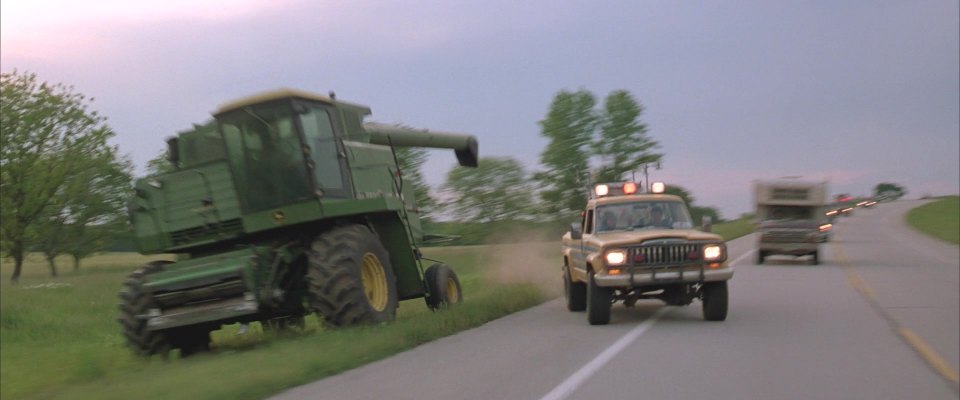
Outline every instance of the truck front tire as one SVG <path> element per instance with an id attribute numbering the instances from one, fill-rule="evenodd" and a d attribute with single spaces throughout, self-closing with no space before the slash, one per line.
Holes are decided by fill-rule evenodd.
<path id="1" fill-rule="evenodd" d="M 718 282 L 705 282 L 702 288 L 703 318 L 708 321 L 725 321 L 728 309 L 728 289 L 726 280 Z"/>
<path id="2" fill-rule="evenodd" d="M 581 282 L 573 282 L 571 278 L 570 273 L 567 267 L 565 267 L 563 279 L 564 283 L 564 291 L 567 309 L 572 312 L 580 312 L 586 310 L 587 306 L 587 288 L 585 283 Z"/>
<path id="3" fill-rule="evenodd" d="M 604 325 L 609 324 L 611 312 L 611 291 L 610 289 L 597 286 L 596 282 L 594 278 L 594 274 L 591 270 L 589 274 L 587 289 L 587 314 L 589 325 Z"/>

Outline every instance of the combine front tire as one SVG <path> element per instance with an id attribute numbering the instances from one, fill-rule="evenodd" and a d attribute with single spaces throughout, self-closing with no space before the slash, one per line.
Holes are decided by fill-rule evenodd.
<path id="1" fill-rule="evenodd" d="M 160 354 L 166 356 L 173 346 L 164 332 L 147 330 L 147 321 L 137 317 L 148 313 L 151 308 L 156 308 L 152 298 L 143 288 L 147 275 L 161 271 L 169 261 L 155 261 L 141 267 L 128 276 L 124 284 L 124 290 L 120 292 L 119 296 L 121 300 L 118 322 L 122 325 L 123 331 L 127 344 L 138 353 L 145 356 Z"/>
<path id="2" fill-rule="evenodd" d="M 312 310 L 322 316 L 327 324 L 334 326 L 344 326 L 385 322 L 393 320 L 396 314 L 397 302 L 396 281 L 388 254 L 377 236 L 365 226 L 355 224 L 336 227 L 317 236 L 311 246 L 307 279 L 309 286 L 309 303 Z"/>
<path id="3" fill-rule="evenodd" d="M 429 292 L 426 297 L 427 306 L 432 310 L 436 310 L 440 308 L 460 303 L 463 301 L 462 290 L 460 282 L 454 271 L 448 266 L 444 264 L 434 264 L 425 271 L 425 279 Z"/>
<path id="4" fill-rule="evenodd" d="M 610 289 L 597 286 L 594 277 L 594 272 L 589 272 L 589 282 L 587 288 L 587 314 L 589 325 L 605 325 L 609 323 L 611 314 L 612 298 Z"/>

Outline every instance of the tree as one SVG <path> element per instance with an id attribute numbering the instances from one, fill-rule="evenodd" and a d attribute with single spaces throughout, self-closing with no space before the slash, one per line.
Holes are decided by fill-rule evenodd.
<path id="1" fill-rule="evenodd" d="M 906 189 L 898 184 L 892 183 L 880 183 L 875 186 L 874 191 L 874 195 L 878 197 L 886 193 L 892 201 L 903 196 L 907 193 Z"/>
<path id="2" fill-rule="evenodd" d="M 701 222 L 703 217 L 707 216 L 711 217 L 711 220 L 714 224 L 722 221 L 719 211 L 713 207 L 707 207 L 691 206 L 689 210 L 690 211 L 692 223 L 696 226 Z"/>
<path id="3" fill-rule="evenodd" d="M 695 199 L 685 188 L 679 186 L 669 185 L 665 185 L 664 194 L 676 195 L 682 199 L 688 206 L 688 207 L 692 207 Z"/>
<path id="4" fill-rule="evenodd" d="M 116 155 L 116 148 L 103 154 L 101 158 L 90 160 L 90 166 L 76 174 L 72 185 L 68 186 L 66 206 L 63 211 L 69 216 L 65 240 L 67 241 L 65 253 L 72 256 L 74 271 L 79 270 L 81 260 L 106 248 L 114 237 L 115 232 L 129 229 L 128 219 L 126 213 L 126 202 L 129 197 L 132 165 L 130 161 Z"/>
<path id="5" fill-rule="evenodd" d="M 448 174 L 444 187 L 447 191 L 451 200 L 447 204 L 449 210 L 458 216 L 462 221 L 490 223 L 525 217 L 532 198 L 527 175 L 521 163 L 511 157 L 486 157 L 481 159 L 478 168 L 454 167 Z"/>
<path id="6" fill-rule="evenodd" d="M 23 262 L 37 225 L 72 177 L 87 166 L 84 160 L 97 157 L 110 148 L 106 141 L 114 134 L 105 124 L 105 118 L 88 109 L 89 99 L 65 85 L 39 82 L 35 73 L 0 73 L 0 235 L 5 255 L 14 259 L 14 269 L 10 283 L 17 283 L 21 272 Z"/>
<path id="7" fill-rule="evenodd" d="M 438 206 L 437 202 L 430 194 L 430 187 L 426 182 L 422 174 L 421 167 L 428 157 L 427 149 L 423 148 L 403 147 L 405 148 L 396 148 L 396 153 L 403 180 L 403 185 L 412 185 L 418 207 L 422 216 L 429 219 Z"/>
<path id="8" fill-rule="evenodd" d="M 593 144 L 594 154 L 600 158 L 601 162 L 597 179 L 601 181 L 620 181 L 625 173 L 638 170 L 643 165 L 659 162 L 663 155 L 651 151 L 659 145 L 647 135 L 647 126 L 639 120 L 643 110 L 642 105 L 637 102 L 630 93 L 624 90 L 618 90 L 609 94 L 604 103 L 604 111 L 601 117 L 599 138 Z"/>
<path id="9" fill-rule="evenodd" d="M 47 211 L 44 212 L 40 218 L 38 218 L 38 223 L 31 227 L 30 232 L 30 236 L 36 238 L 35 243 L 31 246 L 31 250 L 41 252 L 46 260 L 52 277 L 58 277 L 58 272 L 55 259 L 66 250 L 64 237 L 65 235 L 67 220 L 66 216 L 58 211 Z"/>
<path id="10" fill-rule="evenodd" d="M 583 90 L 575 92 L 561 91 L 555 95 L 545 119 L 539 122 L 541 126 L 541 135 L 550 140 L 540 157 L 540 162 L 547 169 L 536 174 L 534 178 L 542 184 L 540 195 L 543 202 L 543 212 L 557 219 L 565 219 L 577 214 L 584 209 L 591 184 L 589 173 L 589 147 L 592 142 L 597 120 L 594 110 L 595 98 L 590 92 Z"/>

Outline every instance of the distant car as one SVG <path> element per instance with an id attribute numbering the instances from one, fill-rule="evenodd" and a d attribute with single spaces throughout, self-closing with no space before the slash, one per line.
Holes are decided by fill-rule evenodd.
<path id="1" fill-rule="evenodd" d="M 828 242 L 830 239 L 832 231 L 832 223 L 826 223 L 819 226 L 819 241 L 822 243 Z"/>

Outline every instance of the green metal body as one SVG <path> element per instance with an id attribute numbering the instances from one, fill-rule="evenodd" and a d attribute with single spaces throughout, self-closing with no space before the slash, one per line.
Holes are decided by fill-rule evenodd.
<path id="1" fill-rule="evenodd" d="M 425 147 L 454 149 L 462 165 L 476 166 L 477 144 L 473 136 L 362 122 L 370 108 L 296 90 L 279 90 L 230 102 L 215 112 L 214 119 L 170 139 L 170 156 L 178 170 L 137 180 L 129 209 L 137 244 L 142 254 L 177 253 L 188 257 L 148 277 L 145 285 L 158 305 L 160 315 L 145 316 L 151 329 L 257 320 L 302 313 L 303 273 L 310 242 L 318 233 L 338 224 L 349 223 L 368 225 L 379 237 L 389 253 L 399 300 L 423 297 L 425 292 L 418 248 L 423 236 L 412 186 L 404 186 L 392 147 Z"/>

